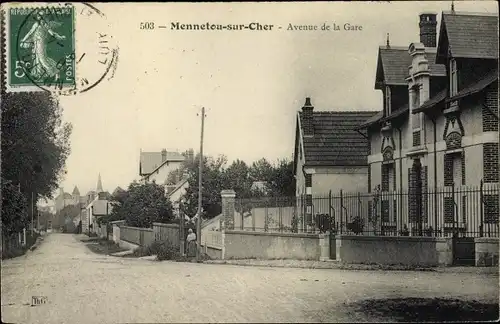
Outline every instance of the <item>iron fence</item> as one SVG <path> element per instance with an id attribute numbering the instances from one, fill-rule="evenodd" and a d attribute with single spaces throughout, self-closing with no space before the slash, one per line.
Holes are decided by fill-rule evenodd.
<path id="1" fill-rule="evenodd" d="M 347 193 L 341 192 L 320 197 L 274 197 L 255 199 L 237 199 L 234 228 L 242 230 L 278 232 L 322 232 L 329 231 L 342 234 L 403 236 L 424 236 L 499 237 L 499 204 L 500 186 L 496 184 L 482 184 L 478 186 L 454 186 L 438 188 L 424 188 L 418 194 L 410 190 L 402 191 L 376 191 L 368 193 Z"/>

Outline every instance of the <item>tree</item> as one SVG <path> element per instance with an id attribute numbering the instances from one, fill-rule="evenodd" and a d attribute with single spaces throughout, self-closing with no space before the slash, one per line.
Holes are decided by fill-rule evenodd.
<path id="1" fill-rule="evenodd" d="M 224 182 L 224 167 L 227 162 L 227 158 L 221 155 L 215 159 L 211 157 L 204 156 L 203 161 L 202 206 L 205 218 L 212 218 L 220 214 L 222 210 L 221 205 L 221 199 L 220 194 L 223 189 L 229 189 Z M 198 180 L 199 170 L 198 166 L 200 159 L 199 153 L 192 161 L 186 161 L 184 165 L 188 178 L 188 187 L 185 193 L 180 207 L 184 214 L 193 217 L 197 213 L 198 205 Z"/>
<path id="2" fill-rule="evenodd" d="M 61 226 L 65 226 L 64 225 L 68 219 L 72 221 L 74 219 L 81 215 L 81 210 L 79 205 L 68 205 L 64 207 L 64 208 L 57 212 L 54 218 L 53 226 L 57 227 Z"/>
<path id="3" fill-rule="evenodd" d="M 296 186 L 295 179 L 293 169 L 293 161 L 289 161 L 285 159 L 281 159 L 274 167 L 269 179 L 267 181 L 267 185 L 268 189 L 273 196 L 281 196 L 290 197 L 295 196 Z"/>
<path id="4" fill-rule="evenodd" d="M 30 220 L 29 219 L 26 206 L 26 198 L 18 191 L 18 187 L 11 182 L 2 178 L 2 231 L 8 236 L 20 232 Z"/>
<path id="5" fill-rule="evenodd" d="M 62 122 L 62 111 L 57 100 L 47 92 L 13 93 L 2 93 L 1 112 L 1 129 L 2 133 L 1 140 L 2 164 L 1 175 L 4 180 L 12 181 L 13 185 L 18 187 L 26 199 L 26 207 L 36 203 L 39 197 L 50 199 L 57 188 L 60 181 L 64 175 L 65 163 L 70 152 L 69 137 L 71 133 L 71 124 Z M 11 226 L 5 222 L 15 219 L 16 215 L 6 215 L 7 211 L 2 208 L 2 226 Z M 29 222 L 30 217 L 24 223 L 25 227 Z M 25 208 L 31 212 L 32 208 Z"/>
<path id="6" fill-rule="evenodd" d="M 252 165 L 249 170 L 250 175 L 250 179 L 253 181 L 269 181 L 271 178 L 274 171 L 274 168 L 270 162 L 268 162 L 265 158 L 261 158 L 261 159 L 257 161 L 252 163 Z"/>
<path id="7" fill-rule="evenodd" d="M 113 207 L 112 217 L 118 216 L 126 221 L 127 225 L 138 227 L 151 227 L 153 222 L 170 222 L 173 218 L 172 206 L 165 194 L 164 187 L 154 183 L 138 184 L 140 183 L 131 183 L 126 193 L 121 194 L 120 196 L 113 199 L 122 200 L 121 202 L 115 201 L 114 204 L 118 203 L 116 211 Z"/>

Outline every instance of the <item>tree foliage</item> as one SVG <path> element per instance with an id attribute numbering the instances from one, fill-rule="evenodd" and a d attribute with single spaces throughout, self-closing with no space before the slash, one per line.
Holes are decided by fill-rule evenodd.
<path id="1" fill-rule="evenodd" d="M 107 221 L 116 220 L 125 220 L 128 226 L 143 227 L 151 227 L 153 222 L 168 222 L 173 219 L 173 215 L 171 203 L 165 195 L 164 187 L 154 183 L 138 184 L 140 183 L 131 183 L 127 191 L 115 193 L 111 201 L 113 208 Z"/>
<path id="2" fill-rule="evenodd" d="M 79 216 L 80 216 L 81 212 L 80 206 L 78 205 L 66 205 L 64 208 L 56 212 L 53 223 L 51 224 L 55 227 L 64 226 L 68 219 L 72 220 Z"/>
<path id="3" fill-rule="evenodd" d="M 225 189 L 234 189 L 237 199 L 261 198 L 267 196 L 281 197 L 295 195 L 295 180 L 293 172 L 293 162 L 285 160 L 279 160 L 277 164 L 273 165 L 263 158 L 253 163 L 249 167 L 244 161 L 237 159 L 226 168 L 227 160 L 225 156 L 220 156 L 216 159 L 205 156 L 203 160 L 203 178 L 202 205 L 204 218 L 212 218 L 221 213 L 221 191 Z M 198 186 L 199 164 L 199 155 L 192 161 L 186 161 L 178 172 L 187 174 L 189 184 L 180 207 L 185 214 L 192 217 L 197 213 L 198 205 Z M 251 207 L 251 202 L 245 203 L 240 202 L 235 205 L 237 212 L 247 213 Z M 252 187 L 254 181 L 261 181 L 265 183 L 264 190 Z M 169 177 L 174 178 L 174 171 Z"/>
<path id="4" fill-rule="evenodd" d="M 202 173 L 203 177 L 202 198 L 202 206 L 204 217 L 211 218 L 221 213 L 221 201 L 220 192 L 224 189 L 224 167 L 227 162 L 227 158 L 222 155 L 215 159 L 211 157 L 203 156 L 203 168 Z M 187 173 L 189 186 L 187 188 L 180 206 L 182 212 L 192 218 L 197 213 L 198 207 L 198 187 L 199 166 L 200 156 L 199 154 L 191 161 L 187 160 L 184 164 L 185 173 Z"/>
<path id="5" fill-rule="evenodd" d="M 17 202 L 25 201 L 25 209 L 31 216 L 31 210 L 30 206 L 36 204 L 38 198 L 51 198 L 64 174 L 66 160 L 70 152 L 69 137 L 72 129 L 70 124 L 62 122 L 62 111 L 57 100 L 48 93 L 44 92 L 16 93 L 2 93 L 1 112 L 1 141 L 2 163 L 1 176 L 4 181 L 8 181 L 24 195 L 24 201 L 16 195 Z M 24 228 L 29 224 L 31 217 L 26 218 L 20 214 L 9 214 L 18 208 L 8 209 L 13 206 L 6 205 L 6 209 L 2 207 L 2 225 L 12 229 L 18 226 L 20 220 Z"/>
<path id="6" fill-rule="evenodd" d="M 29 219 L 26 206 L 26 198 L 18 191 L 18 187 L 11 182 L 2 178 L 2 229 L 6 235 L 11 235 L 20 232 L 30 220 Z"/>
<path id="7" fill-rule="evenodd" d="M 2 154 L 2 176 L 6 179 L 21 185 L 21 192 L 26 193 L 36 192 L 40 197 L 51 199 L 65 171 L 65 163 L 70 151 L 69 137 L 72 129 L 71 124 L 62 122 L 62 111 L 57 100 L 45 92 L 38 93 L 6 93 L 2 102 L 2 136 L 1 140 Z"/>

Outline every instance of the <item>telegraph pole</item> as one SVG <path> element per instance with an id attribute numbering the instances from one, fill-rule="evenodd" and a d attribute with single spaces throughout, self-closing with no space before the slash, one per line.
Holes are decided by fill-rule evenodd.
<path id="1" fill-rule="evenodd" d="M 199 167 L 198 192 L 198 209 L 197 228 L 197 232 L 196 236 L 197 240 L 196 259 L 198 261 L 200 260 L 201 240 L 201 224 L 202 202 L 202 179 L 203 157 L 203 145 L 204 127 L 205 109 L 206 108 L 202 107 L 201 118 L 201 128 L 200 151 Z"/>

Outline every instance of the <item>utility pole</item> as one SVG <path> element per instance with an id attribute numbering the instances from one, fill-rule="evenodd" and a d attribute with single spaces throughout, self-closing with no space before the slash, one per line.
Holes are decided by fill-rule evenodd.
<path id="1" fill-rule="evenodd" d="M 196 256 L 196 260 L 199 261 L 200 260 L 201 240 L 201 224 L 202 202 L 202 179 L 203 157 L 203 145 L 204 127 L 205 109 L 206 108 L 202 107 L 201 116 L 201 128 L 200 151 L 199 167 L 198 192 L 198 209 L 197 228 L 197 232 L 196 237 L 197 241 Z"/>
<path id="2" fill-rule="evenodd" d="M 34 227 L 34 194 L 32 190 L 31 193 L 31 233 L 33 237 Z"/>

